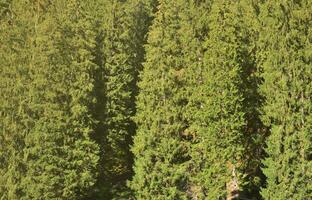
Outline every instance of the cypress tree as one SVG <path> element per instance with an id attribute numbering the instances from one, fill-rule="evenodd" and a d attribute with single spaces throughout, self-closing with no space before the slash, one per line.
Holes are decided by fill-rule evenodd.
<path id="1" fill-rule="evenodd" d="M 138 0 L 123 1 L 117 0 L 106 0 L 108 1 L 97 2 L 99 14 L 96 19 L 99 26 L 97 33 L 97 44 L 94 52 L 95 58 L 95 62 L 100 66 L 96 74 L 96 95 L 98 100 L 94 110 L 94 116 L 98 123 L 94 137 L 100 145 L 100 158 L 99 173 L 100 173 L 94 198 L 114 198 L 118 199 L 123 198 L 127 198 L 128 192 L 126 186 L 126 182 L 132 175 L 132 169 L 133 157 L 130 151 L 130 147 L 136 128 L 132 118 L 135 112 L 135 98 L 138 92 L 136 84 L 138 79 L 138 74 L 142 68 L 141 64 L 144 58 L 145 52 L 143 46 L 146 40 L 146 35 L 152 16 L 154 1 Z"/>
<path id="2" fill-rule="evenodd" d="M 26 7 L 30 7 L 33 19 L 30 31 L 30 60 L 27 67 L 29 68 L 31 81 L 28 95 L 29 99 L 28 105 L 32 126 L 25 136 L 24 140 L 23 159 L 25 163 L 25 175 L 20 183 L 24 194 L 18 199 L 78 199 L 86 195 L 89 189 L 95 183 L 97 159 L 97 145 L 90 139 L 90 135 L 93 130 L 93 120 L 91 119 L 90 108 L 94 101 L 92 73 L 96 67 L 92 62 L 91 49 L 94 45 L 94 36 L 83 2 L 74 0 L 69 2 L 57 1 L 53 2 L 47 1 L 27 1 Z"/>
<path id="3" fill-rule="evenodd" d="M 30 76 L 30 70 L 28 64 L 31 59 L 31 51 L 28 50 L 31 48 L 30 35 L 33 20 L 32 16 L 31 7 L 29 7 L 28 2 L 6 1 L 1 5 L 0 36 L 0 72 L 1 76 L 0 83 L 0 126 L 1 130 L 0 139 L 0 188 L 0 199 L 4 200 L 9 199 L 15 200 L 20 199 L 23 195 L 23 191 L 21 185 L 21 181 L 24 176 L 25 170 L 25 163 L 23 159 L 24 142 L 24 138 L 31 128 L 33 123 L 30 116 L 28 103 L 30 102 L 29 93 L 31 79 Z"/>
<path id="4" fill-rule="evenodd" d="M 261 162 L 265 155 L 264 149 L 265 145 L 265 140 L 268 134 L 268 128 L 261 122 L 261 108 L 265 99 L 261 94 L 258 89 L 262 82 L 261 76 L 259 76 L 260 68 L 257 63 L 256 54 L 258 48 L 257 41 L 259 37 L 259 8 L 261 4 L 259 0 L 241 0 L 240 4 L 244 17 L 244 27 L 247 32 L 244 42 L 245 46 L 246 55 L 245 59 L 247 64 L 243 69 L 242 80 L 244 87 L 243 95 L 244 99 L 243 103 L 246 121 L 245 132 L 245 143 L 244 141 L 246 167 L 244 171 L 246 175 L 246 185 L 242 185 L 242 195 L 260 200 L 260 188 L 265 182 L 265 177 L 261 169 L 262 164 Z"/>
<path id="5" fill-rule="evenodd" d="M 205 0 L 199 1 L 195 0 L 189 2 L 185 11 L 180 13 L 181 17 L 181 27 L 180 31 L 181 35 L 181 46 L 182 56 L 179 58 L 183 60 L 183 72 L 178 78 L 183 81 L 185 85 L 182 96 L 187 97 L 187 101 L 183 109 L 183 119 L 186 125 L 184 130 L 181 132 L 181 136 L 190 143 L 190 147 L 188 150 L 188 154 L 191 158 L 188 162 L 187 172 L 188 180 L 184 187 L 188 199 L 204 199 L 205 197 L 202 190 L 202 186 L 198 181 L 198 174 L 201 170 L 199 164 L 202 158 L 198 155 L 196 146 L 200 139 L 197 129 L 198 127 L 198 117 L 196 114 L 200 108 L 198 106 L 201 100 L 198 96 L 198 89 L 203 82 L 203 58 L 205 50 L 204 42 L 206 39 L 209 31 L 207 16 L 209 15 L 211 7 L 211 0 Z"/>
<path id="6" fill-rule="evenodd" d="M 133 78 L 130 73 L 132 73 L 132 66 L 129 62 L 130 51 L 129 44 L 129 28 L 125 20 L 129 20 L 125 9 L 126 7 L 124 2 L 111 0 L 101 2 L 101 12 L 103 13 L 100 20 L 100 26 L 98 34 L 99 50 L 98 54 L 100 67 L 98 79 L 98 84 L 97 93 L 99 101 L 97 105 L 96 117 L 99 122 L 95 136 L 99 144 L 101 149 L 99 170 L 100 174 L 97 185 L 97 198 L 105 198 L 112 199 L 113 187 L 117 185 L 127 177 L 129 172 L 129 160 L 131 157 L 127 148 L 129 137 L 133 132 L 132 124 L 130 117 L 133 111 L 128 108 L 131 97 L 131 89 L 129 84 Z"/>
<path id="7" fill-rule="evenodd" d="M 312 2 L 307 0 L 302 0 L 298 1 L 266 1 L 261 7 L 261 12 L 260 17 L 262 25 L 259 42 L 260 50 L 258 55 L 259 63 L 262 68 L 262 77 L 264 81 L 260 89 L 261 93 L 265 96 L 265 103 L 263 109 L 263 122 L 270 127 L 270 135 L 267 140 L 267 146 L 266 150 L 267 156 L 263 163 L 264 165 L 263 171 L 267 178 L 267 184 L 262 190 L 262 196 L 266 199 L 312 199 L 312 193 L 311 181 L 312 177 L 312 162 L 311 113 L 312 103 L 311 99 L 312 93 L 311 87 L 312 81 L 311 60 L 312 18 Z"/>
<path id="8" fill-rule="evenodd" d="M 114 0 L 106 2 L 105 6 L 105 21 L 103 24 L 104 39 L 103 43 L 104 64 L 106 100 L 105 109 L 105 121 L 104 121 L 106 130 L 104 152 L 104 171 L 109 182 L 113 182 L 117 183 L 121 180 L 125 180 L 124 176 L 128 177 L 131 169 L 132 157 L 128 148 L 126 147 L 130 145 L 131 136 L 134 134 L 134 125 L 131 119 L 134 111 L 133 98 L 133 86 L 134 76 L 137 70 L 138 70 L 133 58 L 135 52 L 131 45 L 133 37 L 130 28 L 133 21 L 128 10 L 129 9 L 128 4 L 119 1 Z"/>
<path id="9" fill-rule="evenodd" d="M 193 114 L 192 124 L 188 130 L 194 135 L 194 143 L 192 146 L 192 168 L 194 169 L 192 178 L 193 186 L 193 193 L 197 193 L 198 198 L 218 199 L 227 197 L 232 198 L 238 195 L 239 191 L 252 182 L 255 175 L 250 175 L 249 168 L 259 169 L 259 161 L 252 157 L 254 150 L 252 146 L 256 143 L 252 140 L 257 138 L 257 130 L 261 125 L 253 107 L 259 104 L 255 91 L 257 87 L 256 85 L 251 85 L 255 80 L 253 79 L 255 66 L 250 45 L 252 40 L 252 31 L 249 29 L 245 20 L 246 12 L 250 12 L 250 7 L 246 6 L 244 1 L 214 1 L 211 6 L 211 10 L 207 17 L 208 21 L 207 26 L 208 34 L 202 48 L 203 52 L 203 61 L 199 63 L 194 85 L 194 91 L 189 106 Z M 249 164 L 256 161 L 255 166 Z M 249 116 L 255 116 L 249 119 Z"/>
<path id="10" fill-rule="evenodd" d="M 187 102 L 186 91 L 187 86 L 186 77 L 188 65 L 184 65 L 184 54 L 187 54 L 186 49 L 191 42 L 184 34 L 192 34 L 185 26 L 190 22 L 187 14 L 189 11 L 190 2 L 186 1 L 170 1 L 164 0 L 159 2 L 158 10 L 150 30 L 148 40 L 146 47 L 146 61 L 141 75 L 139 84 L 140 92 L 137 99 L 137 114 L 135 118 L 138 126 L 137 133 L 134 140 L 133 151 L 135 158 L 135 163 L 134 168 L 135 174 L 130 186 L 134 191 L 136 199 L 187 199 L 188 169 L 188 165 L 190 158 L 188 154 L 190 147 L 190 140 L 184 135 L 184 131 L 187 129 L 188 123 L 184 114 Z"/>

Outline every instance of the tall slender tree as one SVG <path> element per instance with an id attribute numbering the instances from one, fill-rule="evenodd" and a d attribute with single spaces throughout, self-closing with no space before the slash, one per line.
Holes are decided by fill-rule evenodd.
<path id="1" fill-rule="evenodd" d="M 259 126 L 259 118 L 254 107 L 259 104 L 258 100 L 258 96 L 255 92 L 257 87 L 257 80 L 253 78 L 255 67 L 253 52 L 251 47 L 253 32 L 248 26 L 248 22 L 245 18 L 252 8 L 246 5 L 247 1 L 212 1 L 211 10 L 206 17 L 208 18 L 208 24 L 206 28 L 208 31 L 208 35 L 203 47 L 203 61 L 199 63 L 198 72 L 196 76 L 195 83 L 194 94 L 190 102 L 191 112 L 193 115 L 192 125 L 189 130 L 196 136 L 192 148 L 192 165 L 195 170 L 193 178 L 194 185 L 193 190 L 198 192 L 199 198 L 218 199 L 227 197 L 228 199 L 235 197 L 245 186 L 251 182 L 255 175 L 247 171 L 253 169 L 257 170 L 259 167 L 259 161 L 253 157 L 254 149 L 253 144 L 257 144 L 253 140 L 258 138 L 257 133 Z M 249 164 L 256 161 L 256 164 Z"/>
<path id="2" fill-rule="evenodd" d="M 134 177 L 130 185 L 134 191 L 136 199 L 187 199 L 188 170 L 190 142 L 189 138 L 185 136 L 184 132 L 187 128 L 188 124 L 184 114 L 187 102 L 186 92 L 187 84 L 186 80 L 187 66 L 184 62 L 184 54 L 187 54 L 186 49 L 191 42 L 187 37 L 184 37 L 185 32 L 193 33 L 186 28 L 191 21 L 186 14 L 189 10 L 190 2 L 186 1 L 175 1 L 161 0 L 159 4 L 154 21 L 149 33 L 148 43 L 146 46 L 147 55 L 146 60 L 139 85 L 140 91 L 137 101 L 137 106 L 138 112 L 135 118 L 138 125 L 138 130 L 134 142 L 133 151 L 135 155 Z"/>
<path id="3" fill-rule="evenodd" d="M 0 140 L 0 157 L 1 161 L 0 168 L 0 199 L 6 200 L 11 199 L 15 200 L 20 199 L 24 193 L 21 186 L 21 182 L 25 174 L 24 150 L 24 140 L 25 136 L 29 131 L 33 125 L 30 114 L 29 104 L 30 100 L 29 90 L 31 81 L 29 64 L 31 59 L 31 51 L 29 51 L 32 45 L 30 39 L 33 22 L 32 11 L 33 7 L 29 6 L 29 1 L 19 2 L 14 1 L 3 1 L 1 6 L 0 35 L 1 40 L 0 51 L 0 74 L 1 72 L 0 87 L 1 90 L 0 95 L 0 125 L 1 129 Z"/>
<path id="4" fill-rule="evenodd" d="M 243 24 L 245 31 L 247 31 L 244 43 L 245 45 L 246 57 L 245 57 L 247 65 L 243 69 L 242 79 L 244 86 L 244 90 L 243 94 L 244 98 L 243 104 L 244 108 L 246 122 L 245 131 L 245 141 L 244 147 L 246 151 L 245 155 L 246 167 L 243 172 L 246 174 L 246 185 L 243 185 L 241 189 L 243 195 L 257 199 L 261 199 L 260 192 L 260 188 L 265 182 L 265 177 L 261 169 L 262 164 L 261 162 L 265 155 L 265 141 L 268 134 L 268 127 L 264 125 L 261 119 L 261 108 L 265 99 L 258 90 L 263 80 L 260 74 L 260 68 L 257 62 L 256 53 L 258 49 L 257 41 L 259 37 L 259 26 L 260 28 L 259 17 L 261 0 L 241 0 L 240 4 L 244 17 L 244 24 Z"/>
<path id="5" fill-rule="evenodd" d="M 201 0 L 203 1 L 192 0 L 186 5 L 187 9 L 180 13 L 181 17 L 181 28 L 179 31 L 181 39 L 181 46 L 182 56 L 180 56 L 181 61 L 183 64 L 183 68 L 182 73 L 178 73 L 179 80 L 184 82 L 184 86 L 182 96 L 187 98 L 185 106 L 183 106 L 183 119 L 186 125 L 185 129 L 183 130 L 181 134 L 183 138 L 190 142 L 190 149 L 188 150 L 188 154 L 191 158 L 188 163 L 187 171 L 188 173 L 188 183 L 184 186 L 188 199 L 204 199 L 205 197 L 202 190 L 202 186 L 198 181 L 198 174 L 201 170 L 200 166 L 198 165 L 202 158 L 198 154 L 196 146 L 200 141 L 201 139 L 198 134 L 198 115 L 196 114 L 200 108 L 199 106 L 201 100 L 198 95 L 199 90 L 198 89 L 203 83 L 203 57 L 206 50 L 204 42 L 207 38 L 209 30 L 207 16 L 209 15 L 211 7 L 211 0 Z"/>
<path id="6" fill-rule="evenodd" d="M 267 157 L 264 161 L 264 166 L 263 170 L 267 178 L 267 184 L 262 191 L 262 196 L 266 199 L 312 199 L 312 187 L 311 183 L 312 175 L 312 157 L 311 116 L 312 103 L 311 98 L 312 94 L 311 85 L 312 70 L 311 65 L 312 19 L 312 1 L 301 0 L 299 1 L 267 1 L 262 5 L 260 18 L 262 25 L 259 42 L 260 50 L 258 56 L 260 65 L 263 71 L 262 75 L 264 82 L 260 89 L 265 98 L 265 104 L 263 110 L 263 122 L 270 127 L 270 135 L 268 138 L 266 151 Z"/>
<path id="7" fill-rule="evenodd" d="M 97 9 L 99 13 L 96 19 L 99 25 L 97 32 L 97 47 L 95 53 L 95 61 L 100 67 L 97 71 L 97 81 L 96 85 L 97 103 L 94 112 L 94 117 L 98 121 L 97 130 L 94 137 L 101 147 L 99 172 L 100 176 L 98 180 L 95 198 L 127 198 L 121 195 L 127 195 L 126 182 L 132 175 L 132 169 L 133 157 L 130 148 L 136 128 L 132 118 L 135 113 L 135 98 L 138 93 L 137 83 L 138 79 L 138 75 L 142 68 L 145 51 L 143 46 L 146 40 L 147 31 L 152 19 L 154 2 L 150 0 L 131 0 L 125 1 L 115 0 L 97 1 Z"/>
<path id="8" fill-rule="evenodd" d="M 54 199 L 78 199 L 86 195 L 89 189 L 95 182 L 96 175 L 95 171 L 98 159 L 97 145 L 90 139 L 90 135 L 94 130 L 94 121 L 91 117 L 91 110 L 94 100 L 94 80 L 92 76 L 97 66 L 93 62 L 91 51 L 94 46 L 95 35 L 92 29 L 92 24 L 85 9 L 86 3 L 78 0 L 64 2 L 60 1 L 51 2 L 47 1 L 35 2 L 37 6 L 35 12 L 38 13 L 43 12 L 47 17 L 36 16 L 39 21 L 34 28 L 34 47 L 33 54 L 36 59 L 29 65 L 33 68 L 31 95 L 32 101 L 30 105 L 33 113 L 34 126 L 26 138 L 25 160 L 27 161 L 27 171 L 23 183 L 25 190 L 25 199 Z"/>

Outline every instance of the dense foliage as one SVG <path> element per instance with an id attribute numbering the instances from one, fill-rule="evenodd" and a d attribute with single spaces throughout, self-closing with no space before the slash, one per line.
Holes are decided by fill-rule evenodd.
<path id="1" fill-rule="evenodd" d="M 312 199 L 312 0 L 174 0 L 0 0 L 0 200 L 69 200 L 133 199 L 144 200 L 173 200 L 177 199 L 204 200 L 245 199 L 290 200 L 307 200 Z"/>
<path id="2" fill-rule="evenodd" d="M 259 44 L 260 48 L 259 53 L 259 63 L 263 71 L 262 77 L 264 80 L 263 84 L 260 88 L 261 93 L 267 98 L 263 110 L 263 122 L 270 126 L 270 135 L 267 140 L 267 146 L 266 151 L 268 155 L 264 161 L 265 166 L 263 170 L 267 178 L 267 186 L 262 191 L 262 196 L 266 199 L 312 199 L 312 129 L 311 125 L 312 107 L 312 72 L 312 23 L 312 1 L 285 1 L 266 2 L 261 8 L 261 18 L 262 27 L 260 33 Z"/>

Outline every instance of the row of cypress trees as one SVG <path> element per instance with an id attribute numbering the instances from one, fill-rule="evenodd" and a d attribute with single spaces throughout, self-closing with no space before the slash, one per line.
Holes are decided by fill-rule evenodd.
<path id="1" fill-rule="evenodd" d="M 135 193 L 136 199 L 265 199 L 312 199 L 311 148 L 312 142 L 310 120 L 312 102 L 311 97 L 311 18 L 311 1 L 268 1 L 246 0 L 229 1 L 161 0 L 149 33 L 146 58 L 139 85 L 140 91 L 138 96 L 136 120 L 138 127 L 133 149 L 135 157 L 134 176 L 130 186 Z"/>
<path id="2" fill-rule="evenodd" d="M 0 7 L 0 200 L 39 199 L 160 199 L 232 199 L 236 197 L 243 199 L 312 199 L 312 99 L 312 23 L 312 2 L 308 0 L 273 1 L 259 0 L 96 0 L 85 1 L 81 0 L 1 0 Z"/>
<path id="3" fill-rule="evenodd" d="M 127 1 L 111 0 L 93 0 L 89 1 L 75 0 L 66 1 L 32 0 L 21 1 L 17 0 L 1 1 L 0 58 L 1 66 L 0 133 L 0 200 L 39 199 L 111 199 L 113 194 L 122 195 L 127 180 L 132 174 L 132 155 L 129 151 L 136 125 L 131 118 L 135 112 L 135 97 L 138 92 L 136 83 L 144 56 L 143 45 L 151 19 L 154 5 L 152 1 L 131 0 Z"/>
<path id="4" fill-rule="evenodd" d="M 249 12 L 252 18 L 254 8 L 246 2 L 232 1 L 176 1 L 162 0 L 160 4 L 155 20 L 149 33 L 149 39 L 147 47 L 147 56 L 139 85 L 141 90 L 138 99 L 138 113 L 136 119 L 139 127 L 135 138 L 134 153 L 136 157 L 135 172 L 132 188 L 136 193 L 138 199 L 190 199 L 219 199 L 224 197 L 227 193 L 225 186 L 234 178 L 239 185 L 247 185 L 247 189 L 253 190 L 254 185 L 260 186 L 257 180 L 262 153 L 254 154 L 261 150 L 262 135 L 262 126 L 256 109 L 260 102 L 257 92 L 258 81 L 255 77 L 255 64 L 254 57 L 251 53 L 254 47 L 253 40 L 253 31 L 248 28 L 252 22 L 244 20 L 244 13 Z"/>

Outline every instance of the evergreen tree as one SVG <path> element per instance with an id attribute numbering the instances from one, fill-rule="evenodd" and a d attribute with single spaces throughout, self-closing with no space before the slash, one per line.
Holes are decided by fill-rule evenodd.
<path id="1" fill-rule="evenodd" d="M 100 67 L 97 71 L 96 93 L 98 100 L 94 112 L 94 116 L 98 123 L 96 132 L 94 137 L 101 147 L 99 172 L 100 172 L 97 185 L 97 191 L 94 198 L 127 198 L 122 196 L 127 195 L 126 182 L 132 175 L 132 169 L 133 157 L 129 147 L 132 143 L 132 137 L 135 133 L 136 127 L 132 119 L 135 112 L 135 98 L 138 92 L 137 86 L 138 74 L 142 68 L 141 64 L 144 58 L 145 52 L 143 46 L 146 40 L 146 35 L 152 16 L 154 1 L 137 0 L 122 1 L 118 0 L 97 1 L 97 9 L 99 13 L 96 19 L 99 26 L 97 33 L 97 46 L 94 52 L 95 56 L 95 61 Z"/>
<path id="2" fill-rule="evenodd" d="M 197 153 L 196 144 L 201 141 L 197 131 L 198 125 L 198 119 L 196 114 L 200 108 L 198 107 L 200 100 L 198 96 L 198 89 L 203 83 L 203 58 L 205 50 L 204 42 L 207 38 L 209 28 L 208 25 L 208 20 L 207 16 L 209 15 L 211 7 L 211 0 L 203 0 L 201 1 L 193 0 L 188 3 L 186 11 L 180 13 L 181 17 L 181 27 L 180 31 L 181 37 L 182 49 L 181 49 L 183 57 L 181 55 L 182 62 L 184 67 L 182 73 L 179 73 L 179 79 L 184 82 L 185 86 L 183 90 L 182 96 L 186 97 L 187 101 L 183 110 L 183 119 L 186 124 L 185 128 L 181 134 L 184 139 L 190 142 L 190 147 L 188 151 L 188 154 L 191 158 L 188 163 L 187 171 L 188 173 L 188 181 L 184 188 L 188 199 L 204 199 L 205 197 L 202 191 L 202 186 L 198 182 L 197 178 L 200 171 L 200 166 L 198 165 L 202 158 Z"/>
<path id="3" fill-rule="evenodd" d="M 245 198 L 260 199 L 260 187 L 263 199 L 312 199 L 312 147 L 311 84 L 312 2 L 308 0 L 271 1 L 255 0 L 214 1 L 208 0 L 66 0 L 0 0 L 0 200 L 59 199 L 221 199 Z"/>
<path id="4" fill-rule="evenodd" d="M 268 133 L 268 128 L 261 122 L 261 112 L 260 110 L 264 101 L 264 97 L 260 93 L 258 89 L 262 82 L 262 78 L 259 75 L 260 70 L 258 64 L 257 66 L 256 52 L 258 48 L 257 43 L 259 35 L 259 8 L 261 0 L 241 0 L 240 4 L 244 17 L 244 23 L 243 25 L 246 31 L 247 31 L 245 41 L 244 41 L 246 53 L 247 67 L 243 68 L 242 80 L 245 88 L 243 92 L 244 99 L 243 104 L 244 106 L 246 123 L 245 130 L 245 151 L 246 168 L 244 172 L 246 175 L 246 185 L 242 186 L 243 195 L 257 199 L 260 199 L 260 188 L 265 182 L 265 177 L 261 169 L 262 164 L 261 162 L 265 155 L 264 149 L 265 145 L 265 140 Z"/>
<path id="5" fill-rule="evenodd" d="M 123 176 L 128 176 L 132 161 L 131 160 L 131 155 L 128 147 L 130 144 L 131 137 L 134 133 L 134 125 L 131 119 L 134 111 L 133 98 L 133 89 L 134 76 L 137 70 L 138 70 L 133 58 L 135 54 L 134 50 L 131 45 L 132 39 L 134 39 L 130 27 L 133 20 L 127 11 L 128 5 L 119 1 L 114 0 L 112 1 L 108 1 L 105 5 L 105 22 L 103 25 L 104 39 L 103 46 L 104 44 L 103 52 L 105 61 L 104 64 L 106 101 L 105 110 L 105 120 L 106 134 L 104 150 L 104 153 L 110 156 L 104 156 L 105 162 L 104 161 L 105 172 L 109 182 L 117 182 L 121 179 L 124 180 Z"/>
<path id="6" fill-rule="evenodd" d="M 186 86 L 186 71 L 188 66 L 184 66 L 184 49 L 189 45 L 190 41 L 184 41 L 188 38 L 184 36 L 186 30 L 190 33 L 188 29 L 184 27 L 189 21 L 187 16 L 188 8 L 191 4 L 186 1 L 170 1 L 164 0 L 159 2 L 158 10 L 150 30 L 146 50 L 147 54 L 139 85 L 140 91 L 137 101 L 137 114 L 135 118 L 138 126 L 137 135 L 135 136 L 133 150 L 135 157 L 134 176 L 130 186 L 134 191 L 136 199 L 187 199 L 187 194 L 186 189 L 188 181 L 188 164 L 190 157 L 188 153 L 190 145 L 190 140 L 182 134 L 186 129 L 188 125 L 184 113 L 187 102 L 187 97 L 185 96 Z"/>
<path id="7" fill-rule="evenodd" d="M 47 17 L 40 17 L 35 15 L 39 21 L 34 28 L 34 47 L 32 51 L 36 59 L 29 65 L 34 68 L 32 74 L 33 80 L 30 93 L 32 100 L 30 106 L 33 113 L 34 126 L 25 139 L 25 159 L 27 163 L 27 169 L 26 176 L 22 183 L 25 189 L 25 199 L 78 199 L 86 195 L 89 189 L 95 182 L 96 175 L 95 171 L 98 159 L 97 154 L 97 145 L 90 139 L 90 135 L 94 130 L 94 121 L 91 117 L 90 111 L 95 99 L 93 92 L 94 84 L 93 74 L 96 68 L 91 53 L 94 43 L 95 34 L 92 30 L 92 24 L 85 9 L 86 4 L 82 1 L 56 1 L 52 3 L 48 1 L 34 2 L 38 5 L 35 10 L 38 16 L 42 11 Z"/>
<path id="8" fill-rule="evenodd" d="M 312 21 L 312 2 L 308 0 L 301 0 L 299 1 L 267 1 L 262 5 L 260 17 L 263 29 L 261 29 L 259 43 L 260 48 L 258 56 L 260 65 L 263 71 L 262 76 L 264 82 L 260 89 L 265 98 L 265 104 L 263 108 L 263 122 L 270 127 L 270 135 L 267 140 L 266 157 L 263 171 L 267 178 L 267 184 L 262 191 L 262 196 L 266 199 L 312 199 L 312 187 L 311 183 L 312 175 L 312 162 L 311 113 L 312 103 L 311 99 L 312 93 L 311 87 L 312 81 L 311 61 Z"/>
<path id="9" fill-rule="evenodd" d="M 24 176 L 25 170 L 25 163 L 23 158 L 24 144 L 24 138 L 31 128 L 33 123 L 30 116 L 30 110 L 28 105 L 30 101 L 30 97 L 29 93 L 31 80 L 30 75 L 30 69 L 28 65 L 31 59 L 31 51 L 29 51 L 31 46 L 30 35 L 33 19 L 31 9 L 27 1 L 23 2 L 11 1 L 3 1 L 1 6 L 0 35 L 0 72 L 1 76 L 0 83 L 0 129 L 1 127 L 0 141 L 0 199 L 5 200 L 10 199 L 14 200 L 21 199 L 23 192 L 21 185 L 21 180 Z"/>
<path id="10" fill-rule="evenodd" d="M 250 47 L 252 39 L 252 31 L 247 27 L 248 22 L 245 18 L 247 12 L 252 12 L 250 7 L 246 6 L 246 1 L 214 1 L 211 6 L 211 12 L 207 15 L 208 21 L 206 29 L 209 31 L 207 38 L 202 48 L 203 52 L 203 61 L 199 63 L 197 73 L 194 80 L 194 92 L 191 98 L 189 106 L 192 117 L 192 123 L 189 129 L 194 138 L 194 143 L 192 146 L 192 171 L 193 192 L 201 199 L 222 199 L 226 197 L 231 198 L 238 195 L 239 191 L 252 182 L 255 175 L 251 175 L 250 168 L 259 169 L 259 162 L 252 156 L 254 152 L 253 145 L 256 143 L 252 140 L 257 138 L 257 130 L 261 125 L 253 107 L 259 104 L 257 94 L 253 94 L 257 87 L 257 83 L 253 83 L 255 66 L 252 55 L 252 48 Z M 256 164 L 251 165 L 255 160 Z"/>

